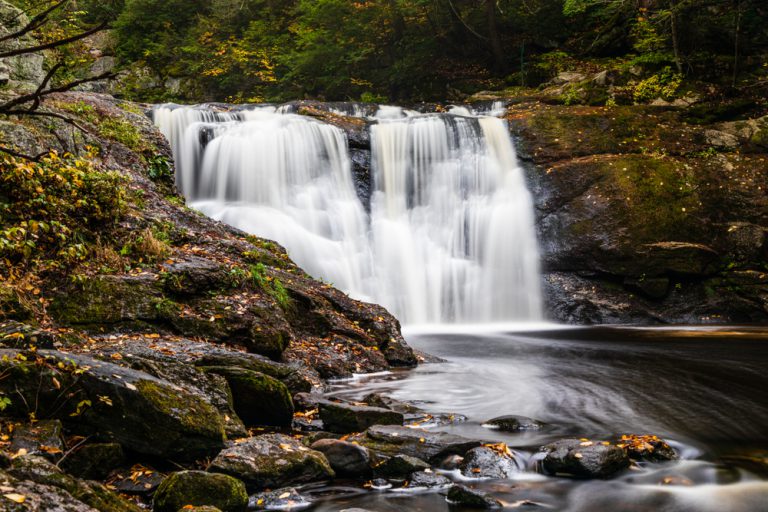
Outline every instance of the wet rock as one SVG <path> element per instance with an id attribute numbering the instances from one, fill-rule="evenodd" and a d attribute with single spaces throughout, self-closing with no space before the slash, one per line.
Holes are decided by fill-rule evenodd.
<path id="1" fill-rule="evenodd" d="M 261 373 L 267 375 L 283 382 L 292 394 L 307 392 L 311 391 L 313 384 L 310 377 L 295 367 L 286 364 L 273 361 L 261 355 L 242 352 L 228 351 L 218 348 L 208 349 L 204 355 L 194 362 L 197 366 L 210 367 L 236 367 Z"/>
<path id="2" fill-rule="evenodd" d="M 200 369 L 206 372 L 220 375 L 225 378 L 231 390 L 234 408 L 238 416 L 248 425 L 290 426 L 293 419 L 294 408 L 289 391 L 283 383 L 265 374 L 241 368 L 220 366 L 204 366 Z"/>
<path id="3" fill-rule="evenodd" d="M 43 420 L 34 423 L 19 425 L 14 429 L 9 450 L 14 453 L 22 449 L 32 455 L 40 455 L 54 462 L 59 459 L 65 450 L 65 446 L 62 436 L 62 423 L 58 420 Z"/>
<path id="4" fill-rule="evenodd" d="M 125 462 L 125 455 L 121 445 L 117 443 L 93 443 L 84 445 L 68 455 L 60 464 L 63 470 L 79 478 L 98 480 L 104 479 L 111 471 L 120 466 Z"/>
<path id="5" fill-rule="evenodd" d="M 491 497 L 486 493 L 463 485 L 455 484 L 449 490 L 447 496 L 447 500 L 450 504 L 468 508 L 479 509 L 494 509 L 502 507 L 502 503 Z"/>
<path id="6" fill-rule="evenodd" d="M 440 413 L 432 414 L 424 412 L 419 413 L 405 414 L 405 426 L 412 427 L 427 428 L 431 428 L 462 423 L 467 421 L 467 417 L 463 415 L 452 413 Z"/>
<path id="7" fill-rule="evenodd" d="M 483 423 L 483 426 L 487 428 L 495 429 L 506 432 L 513 432 L 537 430 L 544 428 L 546 424 L 530 418 L 522 416 L 508 415 L 491 419 Z"/>
<path id="8" fill-rule="evenodd" d="M 628 435 L 622 435 L 616 442 L 617 446 L 624 449 L 627 453 L 630 459 L 640 461 L 661 462 L 677 460 L 678 456 L 674 449 L 665 441 L 657 436 L 653 435 L 639 435 L 632 434 Z"/>
<path id="9" fill-rule="evenodd" d="M 376 407 L 362 406 L 326 401 L 322 401 L 319 405 L 320 416 L 326 429 L 332 432 L 344 433 L 360 432 L 373 425 L 403 425 L 404 419 L 403 414 L 391 410 Z"/>
<path id="10" fill-rule="evenodd" d="M 429 464 L 418 458 L 405 455 L 397 455 L 377 464 L 374 468 L 374 473 L 377 477 L 384 478 L 389 478 L 402 479 L 406 478 L 413 473 L 423 471 L 430 468 Z"/>
<path id="11" fill-rule="evenodd" d="M 0 347 L 20 349 L 28 349 L 32 347 L 49 349 L 54 347 L 57 337 L 51 332 L 44 330 L 38 329 L 32 326 L 13 320 L 0 321 Z M 6 311 L 3 302 L 3 297 L 0 296 L 0 311 Z"/>
<path id="12" fill-rule="evenodd" d="M 670 279 L 666 277 L 658 277 L 654 278 L 650 277 L 642 277 L 640 278 L 628 277 L 624 279 L 624 287 L 630 290 L 636 291 L 651 299 L 661 299 L 668 295 L 670 285 Z"/>
<path id="13" fill-rule="evenodd" d="M 371 393 L 363 397 L 362 402 L 369 406 L 393 410 L 405 414 L 415 414 L 420 413 L 423 411 L 414 405 L 407 402 L 400 401 L 377 393 Z"/>
<path id="14" fill-rule="evenodd" d="M 353 443 L 332 439 L 321 439 L 311 444 L 310 448 L 324 454 L 333 470 L 339 475 L 364 477 L 370 473 L 370 456 L 366 448 Z"/>
<path id="15" fill-rule="evenodd" d="M 309 449 L 293 438 L 279 434 L 270 434 L 250 438 L 241 443 L 237 443 L 221 452 L 213 461 L 209 467 L 209 471 L 227 474 L 240 479 L 245 482 L 249 489 L 277 488 L 291 485 L 326 480 L 335 475 L 326 458 L 322 453 Z"/>
<path id="16" fill-rule="evenodd" d="M 46 364 L 36 364 L 34 359 L 18 359 L 19 351 L 0 350 L 0 369 L 10 376 L 0 382 L 0 391 L 21 396 L 18 400 L 14 400 L 5 413 L 18 417 L 26 416 L 29 412 L 23 404 L 36 404 L 38 415 L 58 417 L 85 430 L 92 429 L 104 440 L 113 440 L 138 453 L 183 460 L 191 460 L 217 452 L 224 445 L 224 430 L 222 417 L 203 397 L 188 392 L 175 385 L 140 372 L 80 355 L 41 350 L 36 353 Z M 67 389 L 70 399 L 61 406 L 61 389 Z"/>
<path id="17" fill-rule="evenodd" d="M 547 453 L 543 461 L 543 467 L 546 472 L 557 476 L 567 476 L 581 478 L 607 478 L 629 467 L 630 461 L 625 450 L 617 445 L 598 443 L 576 439 L 565 439 L 545 446 L 541 449 Z"/>
<path id="18" fill-rule="evenodd" d="M 122 499 L 116 494 L 102 484 L 92 481 L 79 480 L 64 473 L 57 467 L 42 457 L 28 455 L 14 458 L 6 473 L 22 481 L 27 481 L 63 491 L 68 495 L 94 509 L 102 511 L 107 510 L 111 512 L 139 512 L 140 508 L 130 502 Z M 60 510 L 55 508 L 41 508 L 38 510 Z"/>
<path id="19" fill-rule="evenodd" d="M 177 512 L 187 505 L 200 506 L 213 506 L 224 512 L 243 512 L 248 506 L 248 496 L 244 484 L 235 478 L 221 474 L 209 473 L 202 471 L 183 471 L 170 474 L 158 488 L 153 499 L 153 512 Z"/>
<path id="20" fill-rule="evenodd" d="M 171 263 L 163 264 L 162 282 L 166 292 L 176 295 L 195 295 L 219 289 L 227 282 L 228 269 L 221 264 L 212 260 L 190 255 L 181 260 L 175 260 Z"/>
<path id="21" fill-rule="evenodd" d="M 355 441 L 379 455 L 391 457 L 398 455 L 406 455 L 418 458 L 431 463 L 438 463 L 450 455 L 463 455 L 471 449 L 480 446 L 480 442 L 451 434 L 440 432 L 433 432 L 421 429 L 393 426 L 373 426 L 363 433 L 349 439 Z"/>
<path id="22" fill-rule="evenodd" d="M 258 510 L 288 510 L 305 508 L 309 506 L 311 502 L 304 497 L 294 488 L 284 488 L 273 491 L 254 495 L 251 499 L 251 508 Z"/>
<path id="23" fill-rule="evenodd" d="M 408 487 L 413 488 L 439 488 L 446 487 L 452 484 L 451 480 L 443 476 L 430 471 L 419 471 L 410 475 L 408 482 L 409 482 Z"/>
<path id="24" fill-rule="evenodd" d="M 0 500 L 0 509 L 4 512 L 32 512 L 45 511 L 68 512 L 98 512 L 100 511 L 76 499 L 66 491 L 58 487 L 40 484 L 27 479 L 17 479 L 0 470 L 0 485 L 5 489 Z M 18 499 L 23 499 L 23 503 L 18 503 Z"/>
<path id="25" fill-rule="evenodd" d="M 191 508 L 185 507 L 179 512 L 223 512 L 219 508 L 212 506 L 192 506 Z"/>
<path id="26" fill-rule="evenodd" d="M 475 448 L 467 452 L 460 466 L 460 470 L 464 476 L 472 478 L 487 478 L 500 479 L 511 478 L 514 474 L 518 473 L 520 469 L 513 455 L 505 445 L 501 444 L 493 448 L 486 446 Z"/>
<path id="27" fill-rule="evenodd" d="M 151 496 L 162 483 L 165 479 L 165 475 L 152 468 L 141 465 L 135 465 L 128 469 L 117 470 L 109 474 L 108 480 L 111 486 L 120 493 L 145 497 Z"/>
<path id="28" fill-rule="evenodd" d="M 301 411 L 307 411 L 319 409 L 319 404 L 324 400 L 323 395 L 311 393 L 301 392 L 295 394 L 293 397 L 293 402 L 296 410 Z"/>

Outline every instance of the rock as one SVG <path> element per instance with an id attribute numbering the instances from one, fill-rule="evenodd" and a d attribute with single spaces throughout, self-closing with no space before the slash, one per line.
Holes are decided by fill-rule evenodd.
<path id="1" fill-rule="evenodd" d="M 449 490 L 447 496 L 447 500 L 450 504 L 468 508 L 479 509 L 494 509 L 502 507 L 502 503 L 491 497 L 486 493 L 460 484 L 455 484 Z"/>
<path id="2" fill-rule="evenodd" d="M 237 367 L 261 373 L 267 375 L 283 382 L 292 394 L 312 391 L 313 384 L 312 378 L 293 366 L 273 361 L 261 355 L 209 347 L 204 354 L 194 363 L 198 366 L 209 367 Z"/>
<path id="3" fill-rule="evenodd" d="M 439 488 L 446 487 L 452 484 L 451 480 L 443 476 L 430 471 L 419 471 L 410 475 L 408 482 L 408 488 Z"/>
<path id="4" fill-rule="evenodd" d="M 165 479 L 165 475 L 152 468 L 141 465 L 135 465 L 128 469 L 118 470 L 111 473 L 108 478 L 113 488 L 122 494 L 148 497 L 152 495 Z"/>
<path id="5" fill-rule="evenodd" d="M 639 253 L 649 259 L 644 264 L 658 273 L 671 273 L 679 275 L 698 276 L 712 275 L 716 270 L 716 264 L 719 257 L 717 252 L 704 244 L 668 241 L 649 244 L 645 244 Z"/>
<path id="6" fill-rule="evenodd" d="M 373 425 L 403 425 L 404 419 L 403 414 L 383 408 L 364 406 L 356 406 L 351 404 L 322 401 L 319 405 L 320 417 L 326 429 L 332 432 L 345 434 L 355 432 L 360 432 Z"/>
<path id="7" fill-rule="evenodd" d="M 235 478 L 221 474 L 209 473 L 202 471 L 183 471 L 173 473 L 166 478 L 156 491 L 153 500 L 153 512 L 177 512 L 187 505 L 200 506 L 213 506 L 224 512 L 244 512 L 248 505 L 248 495 L 244 484 Z"/>
<path id="8" fill-rule="evenodd" d="M 200 367 L 203 371 L 220 375 L 226 379 L 232 392 L 234 408 L 240 418 L 248 425 L 290 426 L 293 419 L 294 408 L 289 391 L 283 383 L 265 374 L 241 368 L 218 366 L 204 366 Z"/>
<path id="9" fill-rule="evenodd" d="M 269 492 L 262 493 L 254 495 L 251 499 L 252 508 L 256 510 L 291 510 L 297 508 L 305 508 L 309 506 L 311 502 L 304 497 L 295 488 L 285 488 Z"/>
<path id="10" fill-rule="evenodd" d="M 715 147 L 731 149 L 738 147 L 740 143 L 739 138 L 732 134 L 721 131 L 709 129 L 704 131 L 704 135 L 706 139 L 707 143 Z"/>
<path id="11" fill-rule="evenodd" d="M 96 510 L 115 512 L 139 512 L 141 509 L 132 503 L 123 499 L 100 483 L 80 480 L 64 473 L 58 468 L 42 457 L 28 455 L 14 458 L 8 470 L 8 474 L 23 481 L 33 482 L 40 485 L 58 490 Z M 55 508 L 43 508 L 33 510 L 60 510 Z"/>
<path id="12" fill-rule="evenodd" d="M 138 453 L 182 460 L 193 460 L 216 452 L 224 445 L 223 420 L 216 410 L 201 397 L 150 375 L 80 355 L 41 350 L 35 354 L 47 364 L 36 364 L 34 359 L 19 359 L 20 351 L 0 350 L 0 369 L 8 374 L 9 378 L 0 381 L 0 390 L 8 396 L 21 394 L 23 399 L 13 400 L 6 412 L 19 418 L 28 415 L 24 403 L 36 404 L 38 415 L 59 418 L 79 427 L 96 430 L 102 440 L 113 440 Z M 62 389 L 66 389 L 69 399 L 62 407 L 61 399 Z"/>
<path id="13" fill-rule="evenodd" d="M 582 74 L 577 72 L 571 72 L 565 71 L 559 73 L 555 78 L 551 80 L 551 83 L 557 85 L 583 81 L 586 77 Z"/>
<path id="14" fill-rule="evenodd" d="M 423 411 L 412 404 L 394 399 L 377 393 L 371 393 L 362 398 L 362 402 L 370 406 L 375 407 L 393 410 L 405 414 L 415 414 L 420 413 Z"/>
<path id="15" fill-rule="evenodd" d="M 324 454 L 333 470 L 339 475 L 354 476 L 361 478 L 366 477 L 370 472 L 370 456 L 366 448 L 353 443 L 332 439 L 321 439 L 311 444 L 310 448 Z"/>
<path id="16" fill-rule="evenodd" d="M 167 263 L 163 264 L 162 284 L 165 291 L 174 295 L 183 296 L 193 296 L 212 290 L 220 289 L 227 281 L 228 269 L 217 261 L 191 255 L 181 260 L 173 260 L 173 263 Z"/>
<path id="17" fill-rule="evenodd" d="M 178 512 L 223 512 L 219 508 L 212 506 L 192 506 L 191 508 L 185 507 Z"/>
<path id="18" fill-rule="evenodd" d="M 406 455 L 418 458 L 431 463 L 437 463 L 451 455 L 458 455 L 462 456 L 471 449 L 480 446 L 480 442 L 447 433 L 427 431 L 422 429 L 393 426 L 373 426 L 363 433 L 352 437 L 349 441 L 356 441 L 378 455 L 386 457 L 393 457 L 397 455 Z"/>
<path id="19" fill-rule="evenodd" d="M 508 415 L 491 419 L 483 423 L 483 427 L 500 430 L 506 432 L 513 432 L 537 430 L 544 428 L 546 424 L 530 418 L 522 416 Z"/>
<path id="20" fill-rule="evenodd" d="M 415 457 L 404 455 L 396 455 L 374 466 L 374 473 L 377 477 L 384 478 L 389 478 L 402 479 L 406 478 L 413 473 L 430 469 L 430 465 L 422 460 Z"/>
<path id="21" fill-rule="evenodd" d="M 564 439 L 548 445 L 542 448 L 546 453 L 543 463 L 543 467 L 546 472 L 557 476 L 565 476 L 581 478 L 607 478 L 629 467 L 630 462 L 625 450 L 615 444 L 605 444 L 588 441 L 582 441 L 578 439 Z"/>
<path id="22" fill-rule="evenodd" d="M 604 86 L 608 85 L 608 70 L 604 70 L 592 76 L 592 82 L 596 85 L 600 86 Z"/>
<path id="23" fill-rule="evenodd" d="M 509 478 L 522 471 L 513 455 L 507 448 L 505 444 L 497 445 L 496 449 L 485 446 L 472 449 L 467 452 L 460 466 L 461 473 L 466 477 L 475 478 L 483 478 L 502 479 Z"/>
<path id="24" fill-rule="evenodd" d="M 617 446 L 623 448 L 627 453 L 630 459 L 640 461 L 661 462 L 677 460 L 678 456 L 674 449 L 665 441 L 654 435 L 639 435 L 631 434 L 629 435 L 622 435 L 616 442 Z"/>
<path id="25" fill-rule="evenodd" d="M 9 449 L 12 453 L 16 453 L 22 449 L 31 455 L 39 455 L 55 462 L 61 457 L 65 450 L 65 446 L 62 436 L 62 423 L 58 420 L 42 420 L 31 424 L 25 424 L 18 426 L 14 429 Z"/>
<path id="26" fill-rule="evenodd" d="M 323 395 L 311 393 L 301 392 L 295 394 L 293 397 L 293 402 L 296 410 L 301 411 L 307 411 L 319 409 L 319 404 L 324 400 Z"/>
<path id="27" fill-rule="evenodd" d="M 276 488 L 291 485 L 325 480 L 333 478 L 335 474 L 325 456 L 320 452 L 308 449 L 295 439 L 281 434 L 269 434 L 247 439 L 224 450 L 215 458 L 209 467 L 209 471 L 227 474 L 243 480 L 250 489 Z"/>
<path id="28" fill-rule="evenodd" d="M 670 279 L 666 277 L 646 277 L 638 278 L 628 277 L 624 279 L 624 286 L 630 290 L 636 291 L 652 299 L 661 299 L 668 295 L 670 284 Z"/>
<path id="29" fill-rule="evenodd" d="M 79 478 L 95 480 L 104 480 L 110 472 L 121 465 L 125 462 L 125 455 L 121 445 L 117 443 L 90 443 L 82 446 L 75 451 L 69 454 L 60 464 L 63 470 Z"/>
<path id="30" fill-rule="evenodd" d="M 0 509 L 4 512 L 33 512 L 44 511 L 67 512 L 100 512 L 99 510 L 79 501 L 66 491 L 58 487 L 40 484 L 26 479 L 17 479 L 0 470 L 0 486 L 7 490 L 0 499 Z M 13 497 L 20 496 L 25 500 L 21 505 L 5 495 Z"/>
<path id="31" fill-rule="evenodd" d="M 0 323 L 0 347 L 20 349 L 41 348 L 49 349 L 54 347 L 54 345 L 57 340 L 57 336 L 51 332 L 35 328 L 35 327 L 13 320 L 5 320 Z M 1 303 L 3 298 L 0 298 Z"/>

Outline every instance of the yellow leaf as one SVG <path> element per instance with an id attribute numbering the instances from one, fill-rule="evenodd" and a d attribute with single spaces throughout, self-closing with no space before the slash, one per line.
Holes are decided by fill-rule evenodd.
<path id="1" fill-rule="evenodd" d="M 3 496 L 8 499 L 15 502 L 16 503 L 21 504 L 25 502 L 26 498 L 24 495 L 12 493 L 8 493 L 10 494 L 4 494 Z"/>

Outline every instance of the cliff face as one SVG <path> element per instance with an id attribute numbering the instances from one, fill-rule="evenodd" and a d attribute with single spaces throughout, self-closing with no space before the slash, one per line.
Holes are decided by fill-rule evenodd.
<path id="1" fill-rule="evenodd" d="M 506 115 L 518 142 L 521 157 L 527 164 L 537 206 L 538 227 L 543 255 L 544 278 L 549 314 L 556 320 L 579 323 L 666 322 L 712 323 L 717 322 L 760 322 L 768 320 L 768 118 L 694 125 L 687 110 L 652 107 L 566 107 L 525 101 L 511 107 Z"/>

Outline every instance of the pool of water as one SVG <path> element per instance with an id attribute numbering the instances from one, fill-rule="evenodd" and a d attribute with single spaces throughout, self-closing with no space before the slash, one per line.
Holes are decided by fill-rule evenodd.
<path id="1" fill-rule="evenodd" d="M 648 511 L 768 511 L 768 328 L 742 327 L 694 328 L 642 328 L 621 327 L 505 329 L 454 329 L 442 332 L 423 330 L 405 333 L 411 346 L 446 360 L 409 370 L 335 383 L 331 394 L 354 400 L 374 391 L 402 400 L 416 402 L 430 413 L 448 412 L 466 415 L 468 422 L 438 428 L 462 436 L 508 444 L 528 468 L 512 480 L 476 481 L 470 483 L 491 493 L 509 508 L 527 508 L 530 501 L 548 510 L 581 511 L 623 510 Z M 566 437 L 606 439 L 622 433 L 655 434 L 666 439 L 682 456 L 679 462 L 643 465 L 609 480 L 582 481 L 542 476 L 535 471 L 536 454 L 542 444 Z M 341 486 L 306 490 L 315 498 L 314 510 L 333 511 L 358 506 L 373 511 L 435 511 L 450 509 L 441 492 L 372 491 Z M 483 422 L 494 417 L 512 414 L 526 416 L 545 422 L 550 426 L 538 432 L 506 433 L 483 428 Z"/>

